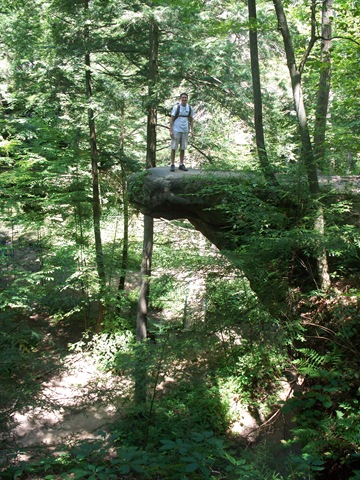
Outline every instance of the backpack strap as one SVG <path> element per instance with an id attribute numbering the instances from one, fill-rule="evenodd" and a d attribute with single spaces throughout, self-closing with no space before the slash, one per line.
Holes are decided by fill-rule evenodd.
<path id="1" fill-rule="evenodd" d="M 179 104 L 178 102 L 177 107 L 174 117 L 174 122 L 180 115 L 180 102 Z M 181 115 L 181 117 L 186 117 L 190 118 L 192 115 L 192 108 L 189 104 L 189 114 L 187 115 Z"/>
<path id="2" fill-rule="evenodd" d="M 180 103 L 177 103 L 177 108 L 175 114 L 175 118 L 174 122 L 179 116 L 180 110 Z"/>

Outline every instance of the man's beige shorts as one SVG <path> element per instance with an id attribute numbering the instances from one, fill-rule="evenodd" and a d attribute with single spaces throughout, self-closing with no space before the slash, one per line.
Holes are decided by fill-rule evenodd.
<path id="1" fill-rule="evenodd" d="M 189 135 L 187 131 L 187 133 L 179 132 L 174 132 L 174 135 L 171 140 L 171 149 L 173 150 L 177 150 L 179 145 L 181 150 L 186 150 L 188 146 L 188 137 Z"/>

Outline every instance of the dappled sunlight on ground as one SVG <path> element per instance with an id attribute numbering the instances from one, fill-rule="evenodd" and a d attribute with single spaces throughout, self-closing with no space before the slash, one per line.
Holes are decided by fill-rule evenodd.
<path id="1" fill-rule="evenodd" d="M 62 372 L 43 383 L 41 391 L 33 406 L 22 412 L 15 412 L 14 417 L 16 425 L 12 432 L 12 437 L 14 441 L 20 448 L 41 445 L 53 446 L 77 440 L 94 439 L 100 437 L 104 428 L 120 414 L 116 405 L 116 399 L 129 384 L 125 381 L 110 374 L 98 371 L 91 358 L 83 355 L 73 354 L 68 357 Z"/>

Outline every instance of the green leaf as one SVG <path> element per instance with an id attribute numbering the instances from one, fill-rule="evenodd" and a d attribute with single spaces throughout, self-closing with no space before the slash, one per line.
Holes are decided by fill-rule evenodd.
<path id="1" fill-rule="evenodd" d="M 131 470 L 129 466 L 127 465 L 122 465 L 119 469 L 119 473 L 124 474 L 126 474 L 130 473 L 130 469 Z"/>
<path id="2" fill-rule="evenodd" d="M 90 472 L 88 470 L 80 469 L 76 468 L 78 469 L 71 469 L 71 473 L 75 474 L 75 477 L 73 478 L 77 479 L 75 480 L 83 478 L 89 475 Z"/>
<path id="3" fill-rule="evenodd" d="M 196 462 L 192 463 L 189 463 L 187 466 L 186 464 L 185 471 L 188 473 L 196 471 L 199 467 L 198 463 Z"/>

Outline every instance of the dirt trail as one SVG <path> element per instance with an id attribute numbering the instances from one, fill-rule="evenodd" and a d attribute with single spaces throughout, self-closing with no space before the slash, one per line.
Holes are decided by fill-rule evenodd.
<path id="1" fill-rule="evenodd" d="M 102 438 L 106 433 L 108 425 L 121 416 L 121 409 L 120 399 L 124 397 L 129 385 L 129 381 L 115 375 L 97 370 L 94 361 L 87 354 L 72 353 L 66 357 L 60 372 L 56 373 L 41 384 L 41 390 L 32 406 L 21 412 L 15 412 L 14 417 L 15 425 L 11 432 L 11 442 L 22 458 L 26 460 L 26 451 L 46 449 L 54 451 L 63 445 L 71 445 L 80 440 L 92 440 Z M 255 440 L 249 437 L 257 436 L 257 423 L 245 409 L 239 415 L 242 419 L 232 427 L 232 432 L 251 441 Z"/>
<path id="2" fill-rule="evenodd" d="M 14 424 L 12 429 L 7 435 L 7 451 L 12 457 L 15 453 L 19 460 L 29 460 L 36 452 L 47 451 L 57 451 L 63 446 L 69 446 L 80 440 L 92 440 L 102 438 L 106 435 L 107 426 L 119 417 L 119 399 L 123 394 L 128 384 L 124 379 L 97 370 L 93 360 L 88 355 L 72 353 L 67 356 L 61 369 L 42 383 L 40 391 L 32 405 L 24 410 L 15 412 L 13 416 Z"/>

